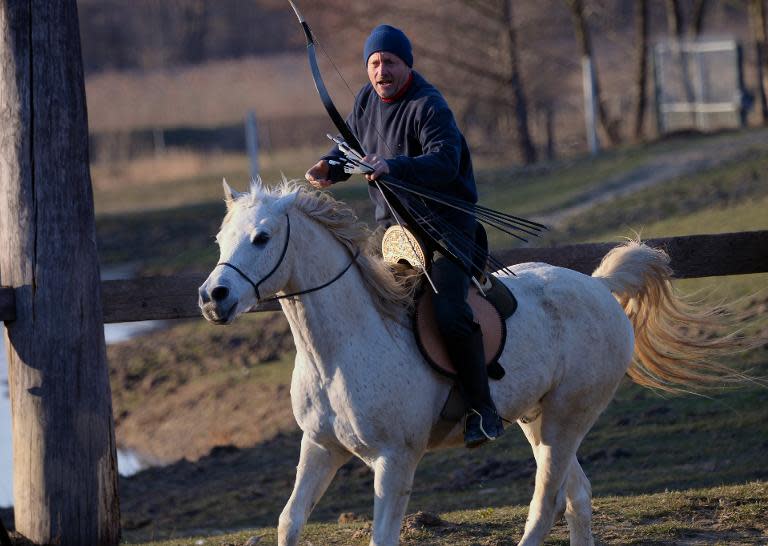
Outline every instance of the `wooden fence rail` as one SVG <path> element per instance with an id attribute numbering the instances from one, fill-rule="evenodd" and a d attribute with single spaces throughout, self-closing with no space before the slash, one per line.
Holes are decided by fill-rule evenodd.
<path id="1" fill-rule="evenodd" d="M 760 231 L 650 239 L 646 242 L 653 247 L 665 249 L 671 257 L 676 278 L 691 278 L 768 272 L 768 230 Z M 197 289 L 205 279 L 205 275 L 178 275 L 161 277 L 147 277 L 130 280 L 101 281 L 104 323 L 185 318 L 201 316 L 197 304 Z M 593 243 L 544 248 L 519 248 L 494 253 L 502 262 L 509 264 L 537 261 L 570 268 L 585 273 L 591 273 L 615 243 Z M 13 320 L 15 311 L 14 307 L 13 288 L 0 288 L 0 320 Z M 278 310 L 279 305 L 274 303 L 260 307 L 257 311 Z"/>

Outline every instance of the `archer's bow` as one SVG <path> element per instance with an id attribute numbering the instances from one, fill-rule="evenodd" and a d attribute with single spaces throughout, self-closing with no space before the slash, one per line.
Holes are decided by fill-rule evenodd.
<path id="1" fill-rule="evenodd" d="M 304 31 L 306 37 L 308 58 L 315 86 L 323 104 L 334 124 L 339 131 L 345 141 L 356 151 L 362 156 L 366 155 L 362 145 L 346 123 L 344 119 L 337 110 L 324 84 L 317 61 L 314 37 L 311 30 L 306 21 L 292 0 L 288 0 L 294 11 Z"/>
<path id="2" fill-rule="evenodd" d="M 503 218 L 504 214 L 493 211 L 493 216 L 482 219 L 478 213 L 480 207 L 473 204 L 457 202 L 451 204 L 447 203 L 448 197 L 427 195 L 427 191 L 385 174 L 370 183 L 380 191 L 391 211 L 396 222 L 400 224 L 399 215 L 421 240 L 431 241 L 433 247 L 470 276 L 473 274 L 462 258 L 466 258 L 448 239 L 425 228 L 419 218 L 429 225 L 424 215 L 410 208 L 395 192 L 395 188 L 419 195 L 424 198 L 457 208 L 500 229 L 497 224 L 519 230 L 514 224 L 521 220 L 514 217 Z M 346 143 L 351 148 L 361 157 L 367 155 L 363 147 L 335 106 L 322 78 L 316 56 L 315 39 L 309 26 L 293 1 L 288 0 L 296 15 L 306 37 L 308 59 L 316 89 L 327 112 Z M 525 226 L 530 229 L 544 228 L 544 226 L 523 220 L 527 224 L 533 224 L 538 227 Z M 469 240 L 470 246 L 475 247 L 474 240 Z M 478 248 L 483 252 L 487 252 L 486 248 Z M 523 229 L 527 233 L 532 233 Z"/>
<path id="3" fill-rule="evenodd" d="M 315 86 L 327 112 L 346 143 L 362 157 L 366 155 L 364 148 L 347 124 L 336 108 L 324 83 L 317 61 L 314 36 L 306 21 L 292 0 L 288 0 L 294 11 L 304 31 L 307 42 L 308 61 L 310 65 Z M 382 194 L 389 206 L 394 209 L 392 213 L 399 225 L 398 214 L 422 238 L 427 237 L 436 243 L 439 248 L 444 251 L 445 255 L 454 261 L 461 267 L 466 270 L 464 264 L 430 234 L 414 221 L 413 216 L 391 189 L 384 182 L 387 177 L 380 177 L 384 180 L 373 182 Z M 384 187 L 380 186 L 379 182 L 383 183 Z"/>

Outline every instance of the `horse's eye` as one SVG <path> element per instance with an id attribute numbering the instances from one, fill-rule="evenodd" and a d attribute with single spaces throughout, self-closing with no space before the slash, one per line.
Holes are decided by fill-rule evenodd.
<path id="1" fill-rule="evenodd" d="M 264 232 L 258 232 L 252 236 L 252 244 L 256 246 L 263 246 L 269 241 L 270 237 L 268 233 Z"/>

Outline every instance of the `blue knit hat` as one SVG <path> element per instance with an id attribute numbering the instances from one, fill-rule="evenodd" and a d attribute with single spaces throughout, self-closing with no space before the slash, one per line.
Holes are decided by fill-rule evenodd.
<path id="1" fill-rule="evenodd" d="M 381 51 L 392 53 L 396 55 L 404 61 L 409 67 L 413 67 L 413 59 L 411 43 L 405 34 L 399 29 L 389 25 L 383 24 L 373 29 L 372 33 L 366 40 L 364 48 L 364 62 L 366 66 L 369 58 L 374 53 Z"/>

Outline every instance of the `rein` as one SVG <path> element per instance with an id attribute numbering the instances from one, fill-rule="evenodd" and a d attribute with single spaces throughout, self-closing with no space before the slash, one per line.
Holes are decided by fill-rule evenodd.
<path id="1" fill-rule="evenodd" d="M 286 239 L 280 257 L 275 265 L 262 279 L 255 283 L 252 280 L 246 273 L 236 266 L 228 262 L 220 262 L 216 266 L 225 266 L 231 268 L 244 278 L 254 288 L 257 300 L 259 304 L 293 297 L 318 291 L 330 285 L 340 279 L 350 268 L 356 261 L 361 251 L 357 248 L 351 260 L 343 270 L 330 280 L 318 286 L 311 288 L 295 292 L 272 297 L 262 300 L 259 290 L 259 286 L 275 273 L 278 268 L 281 264 L 286 254 L 290 237 L 290 218 L 286 213 L 287 226 Z"/>

